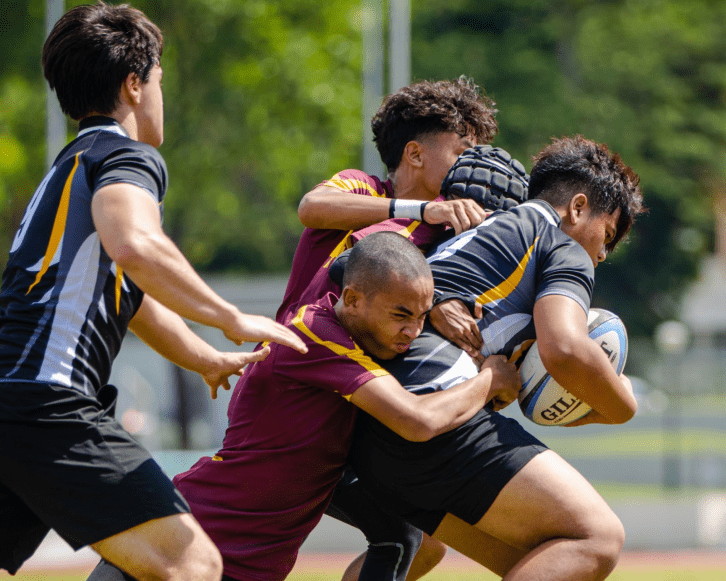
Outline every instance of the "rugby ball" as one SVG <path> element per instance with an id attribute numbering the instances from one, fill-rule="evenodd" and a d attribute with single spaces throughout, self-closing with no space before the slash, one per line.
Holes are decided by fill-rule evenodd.
<path id="1" fill-rule="evenodd" d="M 591 411 L 591 407 L 560 386 L 547 372 L 541 360 L 536 340 L 527 353 L 520 367 L 522 386 L 519 395 L 519 405 L 525 417 L 537 424 L 548 426 L 566 425 L 583 417 Z M 590 309 L 588 319 L 589 336 L 603 349 L 618 374 L 622 372 L 627 358 L 628 342 L 627 332 L 620 318 L 613 313 L 602 309 Z"/>

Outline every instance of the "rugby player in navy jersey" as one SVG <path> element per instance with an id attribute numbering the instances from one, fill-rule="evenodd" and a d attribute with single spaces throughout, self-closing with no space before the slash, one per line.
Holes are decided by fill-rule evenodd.
<path id="1" fill-rule="evenodd" d="M 627 233 L 643 206 L 637 175 L 603 145 L 578 137 L 556 140 L 535 157 L 529 185 L 530 200 L 506 212 L 496 212 L 477 228 L 444 241 L 427 256 L 434 275 L 437 302 L 480 307 L 476 345 L 483 357 L 497 352 L 516 362 L 536 337 L 543 363 L 555 380 L 594 409 L 577 423 L 623 423 L 632 417 L 637 407 L 628 377 L 616 374 L 602 350 L 588 337 L 587 318 L 594 281 L 594 269 Z M 608 576 L 616 564 L 624 540 L 621 522 L 587 481 L 565 461 L 525 431 L 516 420 L 504 418 L 488 405 L 465 424 L 426 443 L 407 442 L 371 416 L 363 416 L 352 449 L 353 468 L 379 502 L 426 532 L 491 569 L 507 580 L 600 580 Z M 410 391 L 421 395 L 452 387 L 477 371 L 471 356 L 435 332 L 436 306 L 425 329 L 405 354 L 383 365 Z"/>
<path id="2" fill-rule="evenodd" d="M 305 344 L 291 331 L 267 318 L 247 315 L 217 296 L 201 279 L 161 228 L 161 210 L 167 186 L 166 164 L 156 149 L 163 141 L 163 110 L 160 61 L 163 41 L 160 31 L 143 13 L 126 5 L 112 7 L 101 3 L 72 9 L 56 23 L 43 48 L 43 72 L 66 114 L 80 122 L 78 137 L 63 149 L 31 199 L 13 241 L 0 292 L 0 492 L 0 567 L 14 574 L 53 527 L 75 550 L 89 544 L 102 556 L 139 579 L 218 580 L 223 572 L 219 552 L 190 513 L 184 500 L 151 457 L 113 418 L 117 388 L 106 384 L 127 328 L 175 364 L 200 373 L 215 397 L 219 386 L 229 387 L 228 377 L 267 355 L 266 349 L 255 354 L 218 352 L 192 332 L 181 317 L 221 329 L 232 342 L 272 340 L 306 352 Z"/>

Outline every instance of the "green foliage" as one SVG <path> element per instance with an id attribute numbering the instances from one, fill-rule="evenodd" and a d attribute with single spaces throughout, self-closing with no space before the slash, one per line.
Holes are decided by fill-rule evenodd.
<path id="1" fill-rule="evenodd" d="M 165 209 L 165 227 L 197 267 L 210 270 L 280 271 L 288 268 L 302 228 L 296 216 L 297 204 L 304 193 L 340 169 L 357 166 L 361 151 L 360 92 L 361 43 L 356 0 L 332 0 L 322 3 L 305 0 L 251 1 L 195 0 L 159 1 L 139 0 L 131 3 L 145 12 L 164 32 L 165 142 L 160 149 L 169 166 L 170 186 Z M 39 63 L 44 34 L 44 2 L 35 0 L 29 3 L 10 2 L 0 10 L 0 62 L 11 63 L 0 74 L 0 199 L 3 234 L 0 238 L 1 266 L 4 262 L 11 236 L 20 221 L 22 210 L 44 172 L 44 87 Z M 65 7 L 87 2 L 72 0 Z"/>
<path id="2" fill-rule="evenodd" d="M 156 19 L 166 36 L 164 58 L 167 131 L 165 144 L 161 148 L 170 168 L 170 189 L 166 211 L 166 227 L 198 267 L 214 270 L 283 270 L 289 266 L 301 229 L 296 212 L 299 199 L 308 190 L 343 167 L 356 166 L 360 148 L 360 41 L 355 22 L 355 2 L 339 0 L 322 3 L 296 0 L 235 2 L 214 0 L 184 0 L 157 12 Z"/>
<path id="3" fill-rule="evenodd" d="M 726 4 L 707 0 L 684 3 L 671 0 L 412 0 L 413 78 L 437 79 L 471 75 L 499 105 L 500 134 L 495 142 L 525 162 L 554 136 L 578 133 L 609 144 L 640 174 L 649 214 L 638 222 L 629 240 L 598 271 L 595 304 L 616 311 L 627 320 L 631 334 L 649 334 L 656 323 L 675 314 L 680 294 L 695 275 L 698 261 L 713 246 L 712 200 L 726 185 L 724 98 L 726 83 Z M 361 164 L 361 49 L 359 0 L 333 0 L 322 3 L 309 0 L 140 0 L 131 2 L 146 12 L 164 31 L 166 42 L 162 64 L 165 70 L 166 140 L 161 149 L 170 169 L 170 186 L 165 215 L 165 227 L 197 267 L 206 270 L 286 271 L 302 227 L 296 217 L 297 202 L 305 192 L 340 169 Z M 5 0 L 0 11 L 0 203 L 2 262 L 23 208 L 43 174 L 44 90 L 39 60 L 44 34 L 43 0 Z M 71 0 L 68 7 L 88 0 Z"/>
<path id="4" fill-rule="evenodd" d="M 709 248 L 712 231 L 712 197 L 725 187 L 724 169 L 726 62 L 724 29 L 726 4 L 704 0 L 685 4 L 670 0 L 626 0 L 587 2 L 579 0 L 496 0 L 484 3 L 473 0 L 462 0 L 454 6 L 443 0 L 414 1 L 414 73 L 417 78 L 452 78 L 462 74 L 472 76 L 499 105 L 500 134 L 495 142 L 523 161 L 549 142 L 549 137 L 578 133 L 608 144 L 639 174 L 649 215 L 640 218 L 628 242 L 598 268 L 595 305 L 611 309 L 625 318 L 632 334 L 649 334 L 658 321 L 675 316 L 681 292 L 695 275 L 698 262 Z"/>

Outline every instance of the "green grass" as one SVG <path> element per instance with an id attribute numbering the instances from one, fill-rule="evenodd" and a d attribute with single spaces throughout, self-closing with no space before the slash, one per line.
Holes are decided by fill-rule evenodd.
<path id="1" fill-rule="evenodd" d="M 653 571 L 640 568 L 626 570 L 617 570 L 608 577 L 608 581 L 724 581 L 724 570 L 715 568 L 691 570 L 684 569 L 664 570 Z M 478 571 L 470 569 L 463 569 L 459 571 L 451 571 L 433 572 L 422 578 L 422 581 L 496 581 L 501 579 L 492 573 L 484 570 Z M 341 578 L 330 573 L 302 572 L 288 576 L 288 581 L 333 581 Z"/>
<path id="2" fill-rule="evenodd" d="M 617 570 L 607 579 L 611 581 L 724 581 L 724 570 L 716 568 L 700 568 L 696 569 L 678 568 L 667 570 L 652 570 L 648 567 L 630 567 Z M 484 570 L 480 572 L 467 568 L 460 571 L 435 571 L 424 577 L 422 581 L 497 581 L 498 577 Z M 0 579 L 11 581 L 85 581 L 88 573 L 56 573 L 44 571 L 19 573 L 13 578 L 5 573 L 0 573 Z M 332 573 L 328 570 L 319 572 L 311 571 L 302 571 L 289 576 L 287 581 L 334 581 L 340 578 L 341 573 Z"/>
<path id="3" fill-rule="evenodd" d="M 549 435 L 543 439 L 546 444 L 563 456 L 578 457 L 590 457 L 606 456 L 627 457 L 658 454 L 678 450 L 684 453 L 701 453 L 705 452 L 726 454 L 726 431 L 689 429 L 680 431 L 678 438 L 659 430 L 645 430 L 616 432 L 591 436 L 579 434 L 573 438 L 571 434 Z"/>

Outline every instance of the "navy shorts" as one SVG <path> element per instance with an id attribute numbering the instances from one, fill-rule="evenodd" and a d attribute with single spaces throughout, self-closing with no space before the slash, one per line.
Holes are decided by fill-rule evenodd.
<path id="1" fill-rule="evenodd" d="M 460 427 L 425 442 L 410 442 L 399 436 L 369 416 L 360 414 L 350 460 L 357 475 L 383 507 L 396 513 L 431 536 L 448 512 L 474 526 L 482 518 L 506 484 L 534 457 L 548 448 L 529 433 L 517 422 L 485 408 Z"/>
<path id="2" fill-rule="evenodd" d="M 31 556 L 51 527 L 75 549 L 97 542 L 151 520 L 189 511 L 186 502 L 147 451 L 127 433 L 113 417 L 117 392 L 114 386 L 104 386 L 94 398 L 74 389 L 35 382 L 0 381 L 0 534 L 0 567 L 14 574 L 25 560 Z"/>

